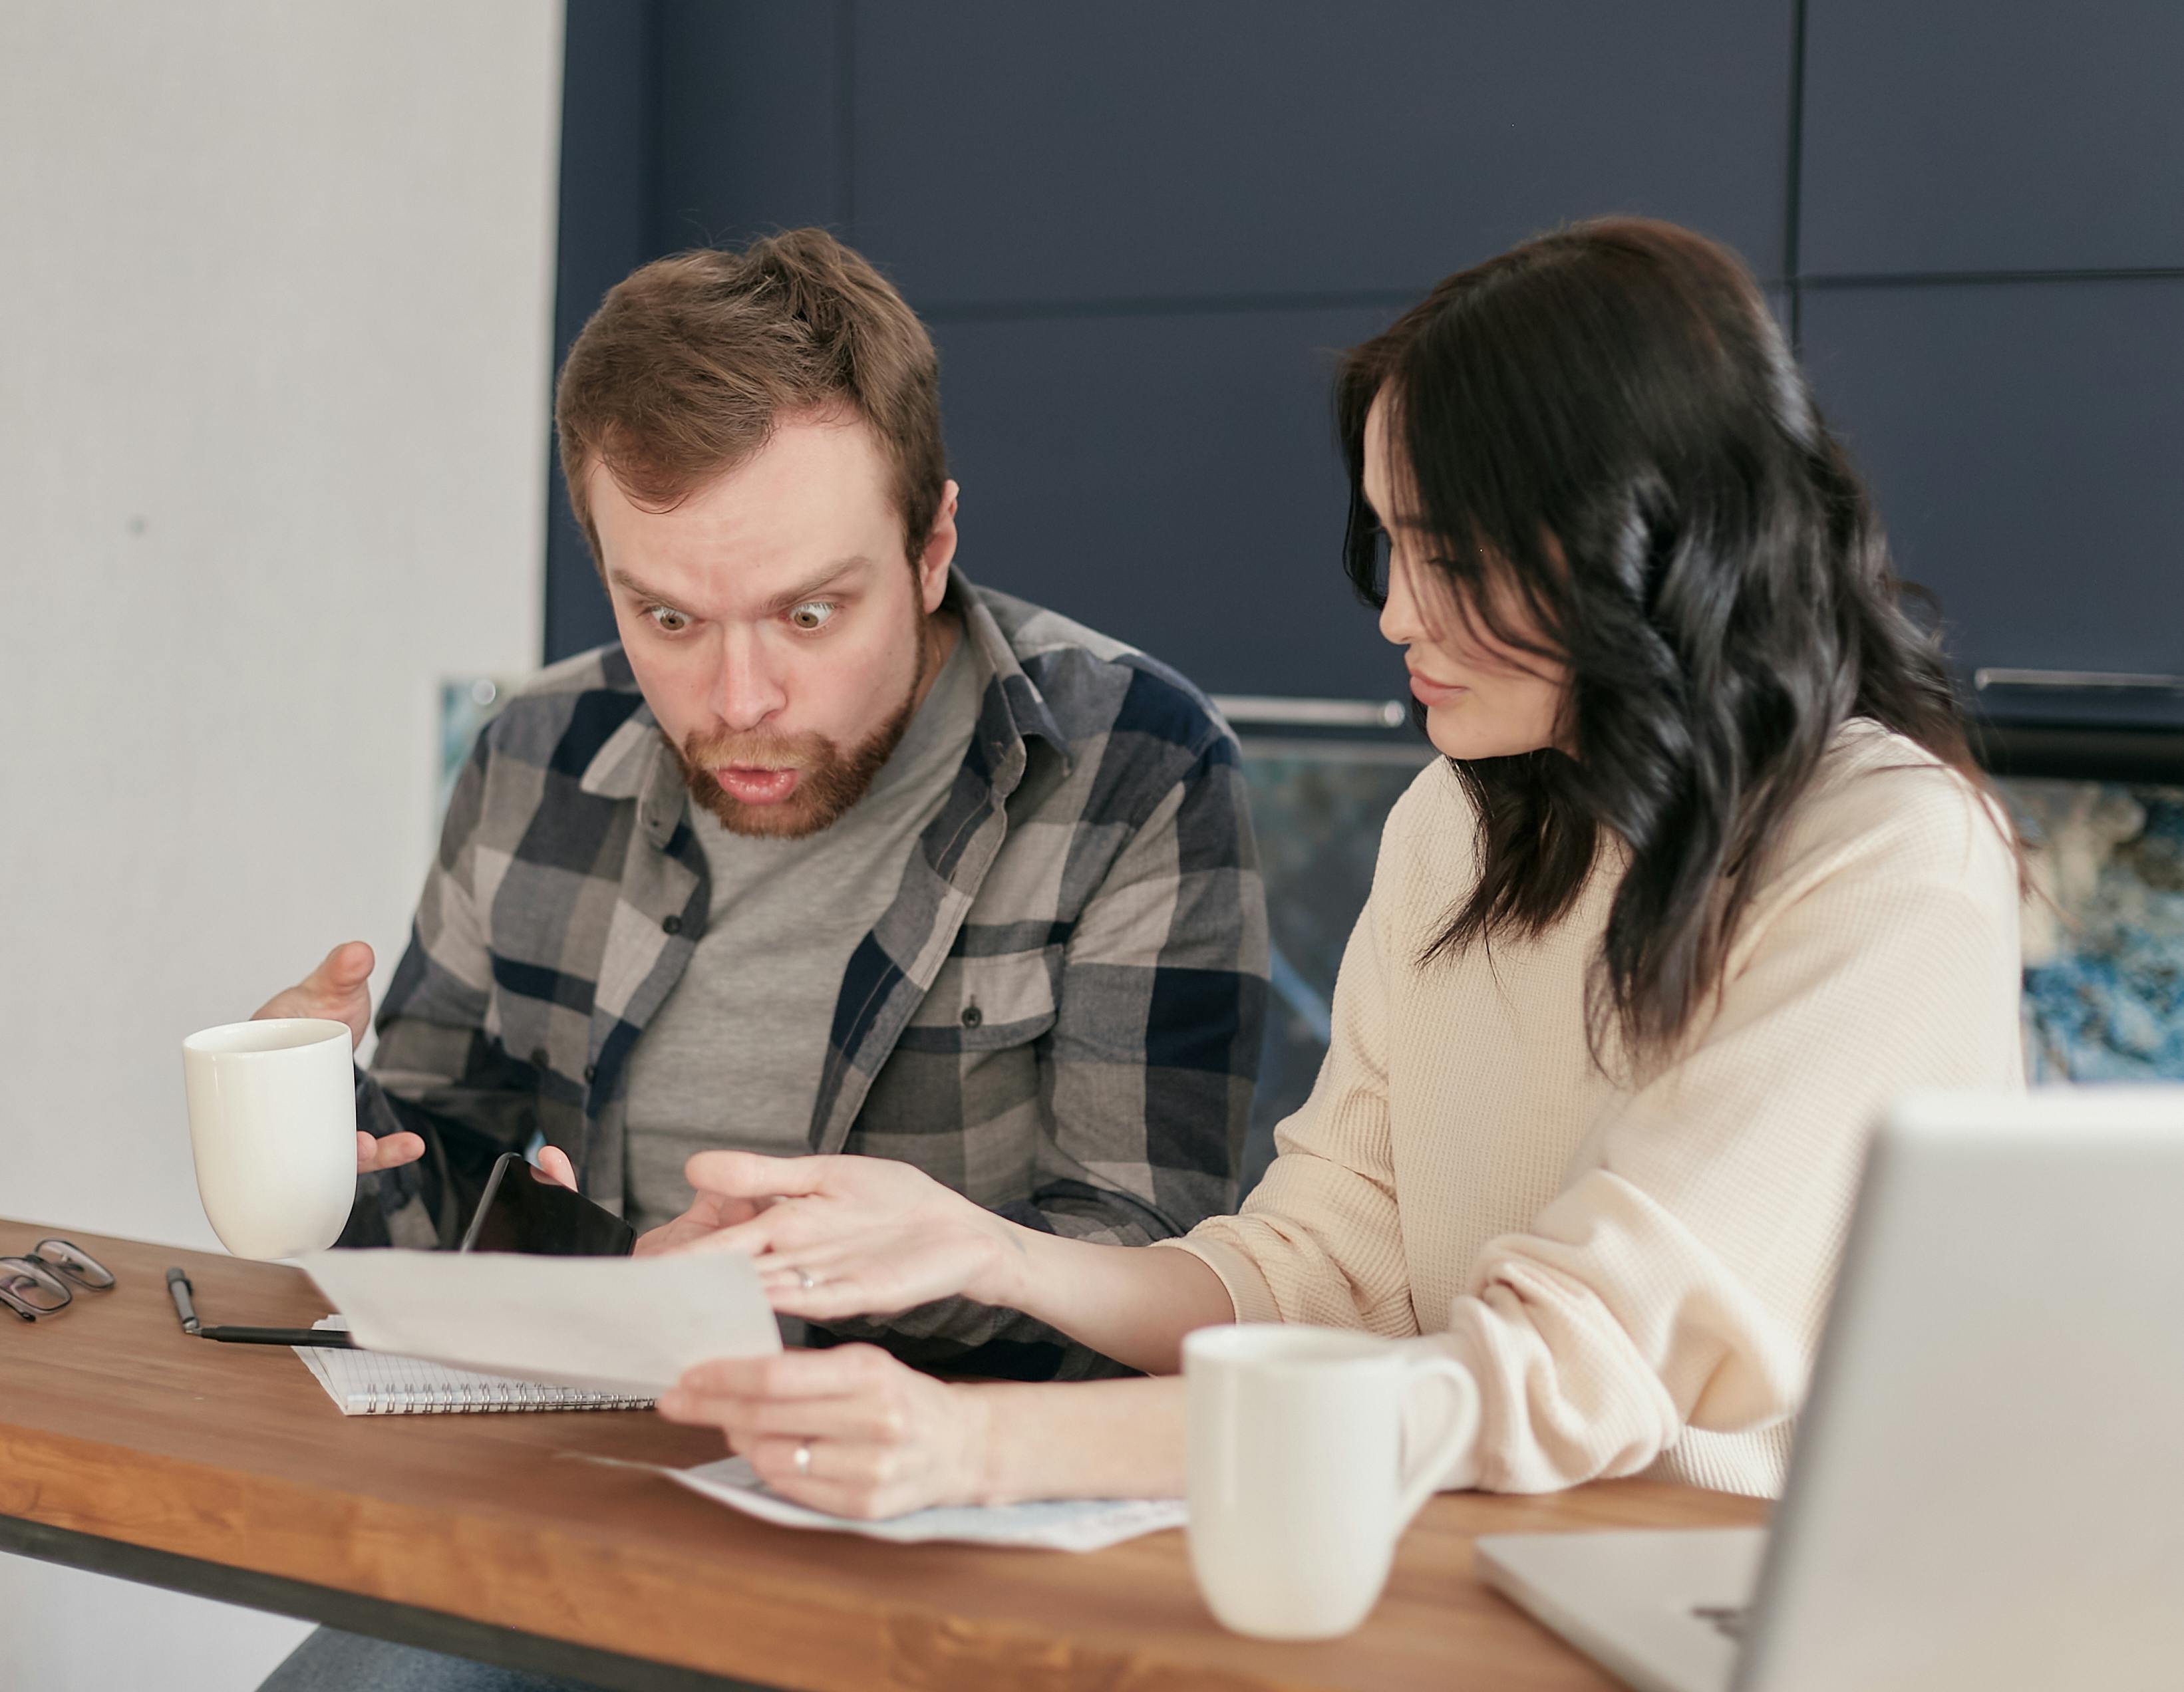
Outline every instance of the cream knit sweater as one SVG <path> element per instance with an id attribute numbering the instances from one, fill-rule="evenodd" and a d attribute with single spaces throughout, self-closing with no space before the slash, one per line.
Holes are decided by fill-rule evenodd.
<path id="1" fill-rule="evenodd" d="M 1420 968 L 1418 955 L 1467 893 L 1474 875 L 1474 811 L 1446 764 L 1425 769 L 1388 819 L 1370 898 L 1346 951 L 1334 995 L 1333 1043 L 1312 1095 L 1276 1133 L 1279 1156 L 1238 1216 L 1208 1221 L 1180 1242 L 1220 1274 L 1241 1321 L 1285 1320 L 1357 1328 L 1446 1350 L 1470 1368 L 1483 1398 L 1480 1435 L 1446 1484 L 1527 1493 L 1640 1472 L 1749 1494 L 1779 1493 L 1871 1125 L 1888 1100 L 1911 1087 L 2020 1087 L 2018 895 L 2014 860 L 1975 790 L 1911 743 L 1862 720 L 1841 731 L 1773 860 L 1734 947 L 1719 1001 L 1681 1059 L 1640 1082 L 1604 1075 L 1588 1058 L 1584 990 L 1623 859 L 1606 856 L 1571 914 L 1547 936 Z M 1435 1401 L 1411 1407 L 1419 1434 L 1446 1408 Z"/>

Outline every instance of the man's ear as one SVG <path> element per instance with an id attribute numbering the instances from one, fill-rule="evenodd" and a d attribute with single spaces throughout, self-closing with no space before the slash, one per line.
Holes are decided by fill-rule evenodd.
<path id="1" fill-rule="evenodd" d="M 958 545 L 956 519 L 960 492 L 959 485 L 951 479 L 944 483 L 939 504 L 916 566 L 923 608 L 928 615 L 938 609 L 946 589 L 948 573 Z"/>

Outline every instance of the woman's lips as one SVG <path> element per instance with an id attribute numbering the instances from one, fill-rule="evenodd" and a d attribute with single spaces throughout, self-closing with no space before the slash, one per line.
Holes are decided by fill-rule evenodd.
<path id="1" fill-rule="evenodd" d="M 1429 708 L 1451 702 L 1469 691 L 1463 687 L 1432 681 L 1414 671 L 1410 671 L 1410 689 L 1414 698 Z"/>
<path id="2" fill-rule="evenodd" d="M 725 793 L 742 804 L 760 806 L 779 804 L 788 799 L 797 788 L 800 772 L 794 768 L 776 769 L 746 766 L 732 766 L 716 769 L 713 773 Z"/>

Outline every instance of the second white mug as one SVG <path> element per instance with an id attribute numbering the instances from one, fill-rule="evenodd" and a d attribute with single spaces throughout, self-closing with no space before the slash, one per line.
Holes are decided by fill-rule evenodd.
<path id="1" fill-rule="evenodd" d="M 1357 1332 L 1287 1324 L 1247 1324 L 1202 1328 L 1185 1337 L 1183 1357 L 1188 1397 L 1187 1472 L 1189 1556 L 1201 1590 L 1217 1620 L 1237 1633 L 1290 1640 L 1334 1638 L 1359 1626 L 1379 1597 L 1401 1532 L 1475 1433 L 1478 1393 L 1469 1373 L 1451 1358 L 1397 1350 L 1390 1342 Z M 1432 1450 L 1402 1451 L 1405 1400 L 1429 1377 L 1456 1394 L 1456 1415 Z"/>

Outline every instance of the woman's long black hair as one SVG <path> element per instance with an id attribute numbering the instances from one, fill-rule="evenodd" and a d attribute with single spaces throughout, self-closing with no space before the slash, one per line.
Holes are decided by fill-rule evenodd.
<path id="1" fill-rule="evenodd" d="M 1720 983 L 1730 943 L 1768 849 L 1847 718 L 1873 718 L 1980 782 L 1937 637 L 1907 614 L 1871 502 L 1830 433 L 1752 280 L 1734 255 L 1692 231 L 1657 221 L 1616 218 L 1545 234 L 1442 282 L 1385 331 L 1346 356 L 1337 385 L 1338 422 L 1351 487 L 1345 567 L 1362 596 L 1381 604 L 1384 535 L 1363 492 L 1367 415 L 1384 395 L 1391 475 L 1458 616 L 1505 644 L 1565 665 L 1569 682 L 1556 749 L 1451 764 L 1481 816 L 1478 882 L 1421 962 L 1505 935 L 1538 934 L 1569 910 L 1592 871 L 1602 828 L 1621 838 L 1630 860 L 1608 915 L 1590 1006 L 1595 1054 L 1611 1027 L 1633 1056 L 1674 1049 Z"/>

